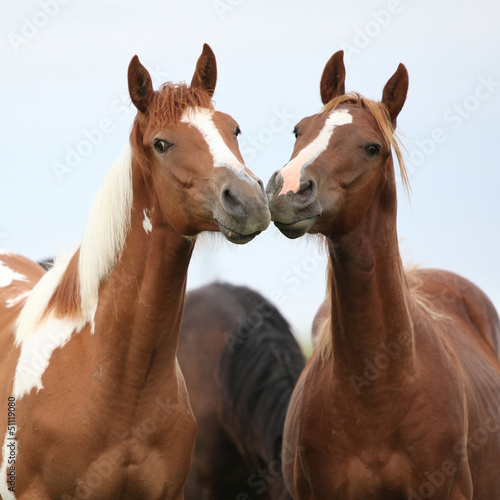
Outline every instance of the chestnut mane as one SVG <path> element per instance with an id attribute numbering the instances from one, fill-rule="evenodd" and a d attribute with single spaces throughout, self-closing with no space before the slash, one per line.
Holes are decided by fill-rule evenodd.
<path id="1" fill-rule="evenodd" d="M 185 83 L 178 83 L 168 82 L 163 84 L 155 94 L 152 102 L 148 110 L 149 116 L 151 121 L 160 126 L 178 125 L 185 109 L 199 107 L 214 109 L 212 99 L 204 89 L 189 86 Z"/>

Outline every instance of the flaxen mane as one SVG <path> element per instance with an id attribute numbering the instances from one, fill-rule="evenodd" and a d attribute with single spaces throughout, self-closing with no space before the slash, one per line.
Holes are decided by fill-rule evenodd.
<path id="1" fill-rule="evenodd" d="M 142 140 L 142 133 L 136 116 L 130 138 L 130 146 L 127 145 L 123 154 L 109 170 L 92 206 L 80 249 L 68 260 L 60 261 L 35 288 L 28 299 L 17 321 L 17 335 L 19 340 L 36 329 L 39 323 L 52 314 L 56 317 L 70 319 L 82 324 L 88 321 L 92 321 L 97 305 L 99 285 L 109 274 L 120 257 L 130 225 L 132 202 L 132 156 L 144 170 L 149 164 Z M 149 108 L 150 122 L 159 126 L 177 125 L 186 109 L 193 107 L 201 107 L 213 109 L 213 104 L 209 95 L 202 89 L 190 87 L 184 83 L 167 82 L 156 92 Z"/>

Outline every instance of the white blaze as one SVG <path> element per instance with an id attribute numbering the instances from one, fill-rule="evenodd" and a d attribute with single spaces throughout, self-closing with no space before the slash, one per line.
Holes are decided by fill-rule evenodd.
<path id="1" fill-rule="evenodd" d="M 346 110 L 335 110 L 330 115 L 325 122 L 322 129 L 316 138 L 303 149 L 286 165 L 281 170 L 281 174 L 284 180 L 282 188 L 279 194 L 284 194 L 290 191 L 297 192 L 299 189 L 301 175 L 304 169 L 315 161 L 326 149 L 329 143 L 331 137 L 336 127 L 342 125 L 352 123 L 352 115 Z"/>
<path id="2" fill-rule="evenodd" d="M 226 144 L 219 131 L 213 121 L 213 116 L 214 112 L 206 108 L 190 108 L 182 116 L 181 121 L 197 128 L 208 145 L 214 162 L 214 167 L 221 167 L 230 168 L 236 171 L 242 177 L 249 181 L 254 181 L 248 175 L 240 161 L 235 156 Z"/>

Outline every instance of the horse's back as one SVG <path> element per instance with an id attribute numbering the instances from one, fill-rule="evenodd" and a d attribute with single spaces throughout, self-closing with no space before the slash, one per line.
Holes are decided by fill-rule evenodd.
<path id="1" fill-rule="evenodd" d="M 443 322 L 450 321 L 455 324 L 459 322 L 466 327 L 459 329 L 453 328 L 452 331 L 461 331 L 480 346 L 484 348 L 485 353 L 490 355 L 493 350 L 498 360 L 500 340 L 500 323 L 498 314 L 492 302 L 482 290 L 468 279 L 448 271 L 432 269 L 420 269 L 407 273 L 410 283 L 416 291 L 415 296 L 424 298 L 424 304 L 428 305 L 430 309 L 443 316 Z"/>

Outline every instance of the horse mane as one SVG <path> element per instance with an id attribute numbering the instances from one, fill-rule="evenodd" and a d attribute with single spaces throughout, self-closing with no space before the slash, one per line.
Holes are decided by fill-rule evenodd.
<path id="1" fill-rule="evenodd" d="M 16 339 L 19 343 L 38 327 L 40 323 L 51 315 L 72 320 L 81 329 L 86 322 L 93 322 L 98 300 L 99 286 L 110 273 L 121 256 L 130 224 L 133 195 L 132 182 L 132 156 L 143 170 L 148 163 L 142 140 L 142 132 L 138 124 L 138 112 L 131 132 L 130 141 L 122 155 L 108 171 L 101 187 L 92 205 L 80 247 L 71 258 L 58 259 L 55 264 L 37 284 L 25 303 L 16 323 Z M 214 109 L 210 96 L 201 89 L 189 87 L 184 83 L 175 84 L 167 81 L 156 93 L 148 110 L 150 121 L 158 126 L 177 125 L 184 111 L 190 107 L 203 107 Z"/>
<path id="2" fill-rule="evenodd" d="M 16 323 L 16 341 L 19 343 L 36 330 L 40 323 L 51 315 L 60 319 L 64 318 L 74 321 L 78 329 L 93 319 L 97 305 L 99 288 L 100 284 L 109 274 L 121 255 L 130 223 L 132 203 L 132 152 L 128 144 L 122 155 L 107 172 L 102 185 L 92 205 L 81 245 L 71 258 L 58 258 L 53 266 L 34 287 L 21 311 Z"/>
<path id="3" fill-rule="evenodd" d="M 281 460 L 282 437 L 285 417 L 292 392 L 305 363 L 304 357 L 290 329 L 289 325 L 276 308 L 260 295 L 245 287 L 239 287 L 225 284 L 220 286 L 224 286 L 245 310 L 245 322 L 239 324 L 250 326 L 243 334 L 237 330 L 232 332 L 221 357 L 220 371 L 223 399 L 223 422 L 243 457 L 249 465 L 256 466 L 272 460 Z"/>
<path id="4" fill-rule="evenodd" d="M 329 113 L 337 108 L 340 104 L 348 104 L 367 109 L 375 119 L 380 130 L 384 138 L 387 142 L 394 150 L 399 164 L 402 182 L 407 194 L 411 192 L 408 173 L 404 161 L 399 139 L 393 127 L 387 107 L 382 102 L 378 102 L 365 98 L 361 94 L 354 92 L 350 92 L 334 98 L 323 107 L 322 113 Z M 324 360 L 328 359 L 332 354 L 331 327 L 332 329 L 331 316 L 330 314 L 323 321 L 318 330 L 315 343 L 315 348 L 319 353 L 320 357 Z M 417 303 L 432 312 L 430 304 L 426 302 L 418 286 L 418 282 L 412 279 L 410 288 Z M 333 271 L 330 262 L 327 269 L 327 298 L 329 298 L 333 276 Z"/>
<path id="5" fill-rule="evenodd" d="M 334 98 L 323 107 L 322 113 L 329 113 L 337 108 L 340 104 L 348 104 L 367 109 L 375 119 L 380 130 L 384 138 L 387 142 L 394 150 L 399 164 L 402 182 L 407 194 L 411 192 L 408 173 L 404 161 L 403 155 L 401 151 L 400 141 L 393 127 L 387 107 L 381 102 L 377 102 L 366 98 L 355 92 L 350 92 Z"/>
<path id="6" fill-rule="evenodd" d="M 186 109 L 200 107 L 214 109 L 213 103 L 211 98 L 205 90 L 197 87 L 192 87 L 183 82 L 179 83 L 165 82 L 155 94 L 152 102 L 148 110 L 149 115 L 151 120 L 159 126 L 177 125 Z"/>
<path id="7" fill-rule="evenodd" d="M 419 268 L 415 266 L 404 269 L 404 273 L 412 299 L 417 306 L 428 314 L 436 321 L 445 321 L 450 320 L 448 316 L 436 310 L 425 291 L 423 287 L 423 280 L 418 274 Z M 324 363 L 333 355 L 332 332 L 332 318 L 331 313 L 324 318 L 319 327 L 314 344 L 314 352 L 316 350 Z M 326 299 L 330 301 L 331 297 L 330 292 L 332 288 L 333 272 L 333 268 L 330 261 L 327 267 L 327 288 Z"/>

